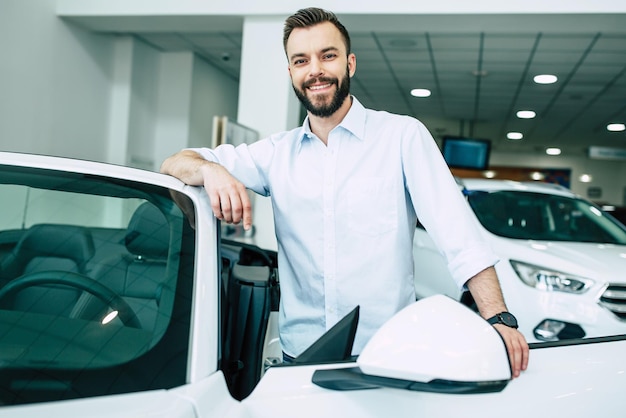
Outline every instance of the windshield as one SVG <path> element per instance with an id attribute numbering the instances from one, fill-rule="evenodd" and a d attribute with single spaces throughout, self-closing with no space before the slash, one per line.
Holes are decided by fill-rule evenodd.
<path id="1" fill-rule="evenodd" d="M 467 194 L 469 203 L 481 224 L 490 232 L 503 237 L 520 239 L 604 243 L 609 243 L 626 245 L 626 228 L 597 207 L 582 199 L 539 193 L 515 191 L 499 191 L 493 192 L 471 191 Z"/>
<path id="2" fill-rule="evenodd" d="M 0 339 L 0 406 L 174 387 L 185 383 L 189 334 L 192 276 L 194 268 L 194 233 L 172 196 L 179 202 L 187 198 L 155 186 L 116 179 L 51 170 L 0 166 Z"/>

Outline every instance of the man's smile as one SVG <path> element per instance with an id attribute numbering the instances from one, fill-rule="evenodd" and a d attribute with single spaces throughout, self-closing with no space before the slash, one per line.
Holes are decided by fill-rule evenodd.
<path id="1" fill-rule="evenodd" d="M 332 86 L 332 83 L 328 83 L 324 84 L 319 84 L 308 86 L 308 89 L 314 91 L 318 90 L 322 90 L 328 88 Z"/>
<path id="2" fill-rule="evenodd" d="M 303 84 L 303 90 L 309 91 L 313 93 L 320 93 L 327 92 L 333 85 L 338 84 L 338 80 L 333 78 L 325 77 L 314 78 L 309 80 Z"/>

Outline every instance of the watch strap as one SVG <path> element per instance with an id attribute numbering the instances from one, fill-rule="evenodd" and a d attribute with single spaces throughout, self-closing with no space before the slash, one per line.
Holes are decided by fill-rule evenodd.
<path id="1" fill-rule="evenodd" d="M 513 328 L 517 329 L 518 327 L 517 321 L 515 317 L 510 313 L 505 311 L 497 314 L 487 319 L 487 322 L 492 325 L 501 324 Z M 510 318 L 507 321 L 504 317 Z"/>

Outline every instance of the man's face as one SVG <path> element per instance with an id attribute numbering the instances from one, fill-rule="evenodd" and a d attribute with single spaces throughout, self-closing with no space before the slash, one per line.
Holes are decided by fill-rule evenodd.
<path id="1" fill-rule="evenodd" d="M 327 22 L 306 28 L 297 28 L 292 31 L 287 43 L 287 54 L 289 61 L 289 70 L 294 90 L 299 99 L 310 113 L 316 116 L 323 117 L 331 116 L 342 106 L 349 94 L 350 78 L 354 73 L 356 66 L 356 60 L 354 54 L 347 55 L 345 44 L 338 29 L 331 23 Z"/>

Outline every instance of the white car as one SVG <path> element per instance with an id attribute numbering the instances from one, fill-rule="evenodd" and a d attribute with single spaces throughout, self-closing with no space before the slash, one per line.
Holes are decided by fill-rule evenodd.
<path id="1" fill-rule="evenodd" d="M 390 319 L 370 341 L 358 358 L 349 357 L 358 319 L 358 307 L 289 366 L 276 361 L 275 331 L 269 318 L 279 299 L 275 254 L 246 244 L 220 239 L 220 224 L 213 216 L 204 189 L 187 186 L 169 176 L 123 167 L 69 159 L 0 152 L 0 417 L 152 417 L 175 418 L 238 417 L 525 417 L 529 415 L 578 417 L 621 416 L 626 409 L 626 355 L 626 335 L 532 344 L 530 368 L 520 378 L 512 380 L 506 350 L 496 330 L 471 310 L 447 296 L 435 295 L 416 302 Z"/>
<path id="2" fill-rule="evenodd" d="M 571 338 L 592 337 L 626 333 L 626 227 L 595 205 L 561 186 L 538 182 L 520 182 L 500 180 L 463 179 L 458 181 L 483 233 L 500 259 L 496 267 L 508 308 L 517 316 L 520 328 L 529 341 L 552 341 Z M 444 260 L 423 228 L 418 226 L 414 242 L 415 281 L 418 298 L 442 292 L 471 306 L 471 296 L 457 288 L 447 270 Z"/>

